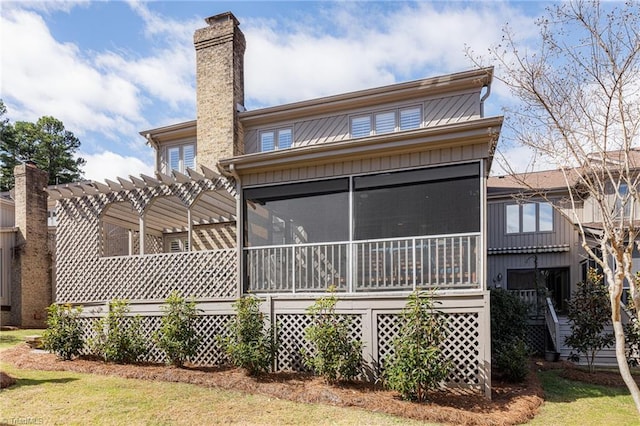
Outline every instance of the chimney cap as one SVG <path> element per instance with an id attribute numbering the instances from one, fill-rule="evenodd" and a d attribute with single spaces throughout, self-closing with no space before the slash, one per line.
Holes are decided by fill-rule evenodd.
<path id="1" fill-rule="evenodd" d="M 230 20 L 233 21 L 235 26 L 239 26 L 239 22 L 237 18 L 230 12 L 226 12 L 219 14 L 215 15 L 205 18 L 205 22 L 210 26 L 214 26 L 225 22 Z"/>

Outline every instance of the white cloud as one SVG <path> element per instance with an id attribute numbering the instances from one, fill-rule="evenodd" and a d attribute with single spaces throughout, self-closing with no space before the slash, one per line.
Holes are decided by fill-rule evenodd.
<path id="1" fill-rule="evenodd" d="M 91 60 L 72 43 L 59 43 L 53 38 L 42 17 L 26 10 L 13 10 L 1 16 L 1 39 L 13 42 L 3 42 L 1 47 L 3 96 L 9 106 L 10 113 L 18 115 L 22 119 L 35 121 L 39 116 L 52 115 L 64 122 L 66 127 L 79 134 L 89 130 L 109 132 L 115 129 L 121 132 L 133 132 L 138 127 L 134 124 L 142 121 L 139 89 L 124 77 L 111 73 L 103 74 L 91 64 Z"/>
<path id="2" fill-rule="evenodd" d="M 442 6 L 436 8 L 429 3 L 420 3 L 396 8 L 391 12 L 370 7 L 367 3 L 340 3 L 334 12 L 320 15 L 324 20 L 334 16 L 332 34 L 319 30 L 305 20 L 297 22 L 266 20 L 248 20 L 243 26 L 247 38 L 246 71 L 246 94 L 250 101 L 258 106 L 271 105 L 388 84 L 395 82 L 469 69 L 473 65 L 465 54 L 465 44 L 484 52 L 490 46 L 499 42 L 502 34 L 501 29 L 507 20 L 526 34 L 530 34 L 534 21 L 522 13 L 503 4 Z"/>
<path id="3" fill-rule="evenodd" d="M 118 177 L 128 178 L 131 175 L 138 177 L 142 173 L 150 176 L 154 176 L 154 166 L 143 161 L 138 157 L 125 156 L 109 151 L 105 151 L 97 154 L 86 154 L 80 153 L 80 156 L 86 160 L 86 164 L 83 168 L 84 172 L 84 177 L 89 180 L 102 181 L 106 179 L 114 180 Z"/>

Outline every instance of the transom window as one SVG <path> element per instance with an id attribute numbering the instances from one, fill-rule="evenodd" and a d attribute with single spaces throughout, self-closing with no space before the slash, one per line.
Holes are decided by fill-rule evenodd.
<path id="1" fill-rule="evenodd" d="M 544 202 L 512 204 L 506 206 L 506 234 L 541 232 L 546 232 L 553 231 L 553 208 L 550 203 Z"/>
<path id="2" fill-rule="evenodd" d="M 185 174 L 187 168 L 195 169 L 195 146 L 192 144 L 185 144 L 183 145 L 167 147 L 166 150 L 166 168 L 167 172 L 174 170 Z"/>
<path id="3" fill-rule="evenodd" d="M 293 139 L 292 128 L 289 127 L 285 128 L 269 130 L 260 132 L 260 148 L 262 152 L 270 151 L 289 148 L 292 146 Z"/>
<path id="4" fill-rule="evenodd" d="M 418 105 L 413 107 L 396 109 L 358 115 L 351 118 L 351 137 L 356 138 L 382 134 L 419 128 L 422 121 L 422 110 Z"/>

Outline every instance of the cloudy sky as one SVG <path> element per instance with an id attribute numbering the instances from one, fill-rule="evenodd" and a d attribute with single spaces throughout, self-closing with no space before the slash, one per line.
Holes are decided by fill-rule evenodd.
<path id="1" fill-rule="evenodd" d="M 245 59 L 246 108 L 251 109 L 466 70 L 474 67 L 465 54 L 465 45 L 480 53 L 500 41 L 502 27 L 507 23 L 514 28 L 525 43 L 537 34 L 535 19 L 544 13 L 544 2 L 476 1 L 472 2 L 326 1 L 255 2 L 111 1 L 34 1 L 8 2 L 0 0 L 0 95 L 7 108 L 10 121 L 35 121 L 46 114 L 60 119 L 82 142 L 80 155 L 86 159 L 85 178 L 98 180 L 153 172 L 153 153 L 138 131 L 195 119 L 195 69 L 193 32 L 206 25 L 203 18 L 227 11 L 234 12 L 248 41 Z M 501 106 L 511 101 L 506 90 L 496 86 L 487 104 L 486 115 L 501 115 Z M 524 157 L 513 155 L 513 161 Z"/>

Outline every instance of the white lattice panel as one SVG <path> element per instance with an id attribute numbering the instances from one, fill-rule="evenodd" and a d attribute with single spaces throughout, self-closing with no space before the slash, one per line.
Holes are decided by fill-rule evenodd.
<path id="1" fill-rule="evenodd" d="M 459 385 L 463 384 L 476 386 L 480 384 L 480 365 L 481 361 L 479 353 L 479 322 L 477 313 L 453 313 L 446 314 L 448 333 L 442 348 L 444 357 L 452 361 L 454 368 L 447 379 L 447 383 Z M 379 314 L 377 318 L 378 327 L 377 331 L 378 341 L 378 358 L 382 366 L 384 358 L 393 353 L 393 339 L 398 335 L 401 324 L 401 316 L 397 314 Z"/>
<path id="2" fill-rule="evenodd" d="M 312 345 L 305 339 L 305 329 L 312 324 L 312 316 L 301 314 L 276 314 L 276 320 L 278 331 L 279 344 L 276 368 L 279 371 L 289 370 L 300 371 L 309 371 L 304 365 L 303 357 L 301 351 L 302 347 L 311 354 L 313 353 Z M 349 318 L 350 322 L 350 334 L 352 339 L 362 341 L 362 315 L 343 315 Z"/>
<path id="3" fill-rule="evenodd" d="M 111 203 L 128 202 L 140 214 L 158 196 L 176 196 L 186 205 L 194 202 L 201 193 L 214 190 L 220 183 L 204 180 L 179 184 L 119 191 L 105 194 L 60 199 L 58 209 L 56 287 L 57 302 L 74 302 L 105 301 L 117 298 L 136 300 L 165 299 L 173 289 L 179 289 L 186 296 L 198 298 L 233 298 L 237 296 L 237 254 L 233 249 L 179 253 L 153 254 L 138 256 L 102 257 L 100 216 Z M 162 251 L 162 242 L 160 238 L 150 236 L 144 240 L 148 252 Z"/>
<path id="4" fill-rule="evenodd" d="M 233 315 L 202 315 L 197 318 L 195 325 L 197 334 L 201 340 L 198 353 L 189 361 L 195 365 L 204 366 L 221 365 L 227 363 L 228 359 L 219 345 L 216 340 L 219 335 L 225 336 L 228 334 L 227 329 L 227 324 Z M 163 363 L 168 360 L 162 350 L 155 345 L 153 341 L 153 335 L 161 327 L 161 316 L 141 316 L 141 333 L 143 334 L 147 348 L 147 352 L 140 361 L 147 362 L 158 362 Z M 83 338 L 86 343 L 89 338 L 95 337 L 94 324 L 101 318 L 93 317 L 80 318 L 81 325 L 83 329 Z M 86 344 L 82 354 L 88 354 L 89 350 Z"/>

